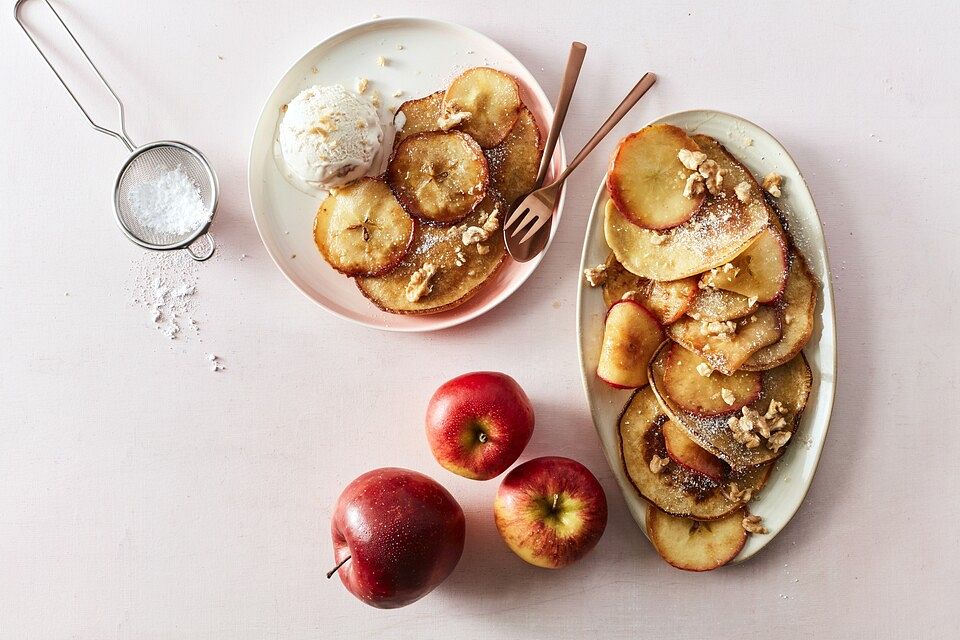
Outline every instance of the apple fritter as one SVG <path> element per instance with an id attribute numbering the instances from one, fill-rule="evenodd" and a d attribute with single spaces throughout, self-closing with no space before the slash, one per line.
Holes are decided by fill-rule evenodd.
<path id="1" fill-rule="evenodd" d="M 471 137 L 460 132 L 425 132 L 412 135 L 399 144 L 387 169 L 387 180 L 400 202 L 411 214 L 431 222 L 446 224 L 458 222 L 466 217 L 485 197 L 489 180 L 487 162 L 481 149 Z"/>
<path id="2" fill-rule="evenodd" d="M 489 218 L 496 215 L 496 220 L 502 220 L 502 205 L 489 196 L 459 225 L 444 227 L 426 224 L 417 224 L 411 250 L 400 264 L 388 274 L 378 277 L 361 277 L 356 279 L 357 286 L 364 295 L 384 311 L 400 314 L 423 314 L 440 312 L 460 305 L 477 293 L 481 287 L 495 276 L 504 261 L 506 255 L 502 233 L 496 229 L 482 242 L 463 244 L 464 234 L 471 229 L 493 228 Z M 430 279 L 425 294 L 414 300 L 408 299 L 407 290 L 414 273 L 430 264 L 435 272 Z"/>
<path id="3" fill-rule="evenodd" d="M 505 139 L 497 146 L 485 152 L 490 172 L 490 187 L 508 207 L 534 190 L 542 156 L 544 141 L 533 114 L 524 105 L 516 122 Z"/>
<path id="4" fill-rule="evenodd" d="M 512 76 L 501 71 L 487 67 L 476 67 L 465 71 L 452 81 L 444 95 L 440 124 L 443 129 L 456 128 L 471 136 L 485 149 L 493 148 L 504 140 L 516 122 L 523 108 L 518 83 Z"/>
<path id="5" fill-rule="evenodd" d="M 618 429 L 624 466 L 628 477 L 642 497 L 670 514 L 702 520 L 716 520 L 742 507 L 742 503 L 732 499 L 725 490 L 730 482 L 736 482 L 739 489 L 749 489 L 755 494 L 765 485 L 770 472 L 770 466 L 757 468 L 741 473 L 728 470 L 721 482 L 672 462 L 655 474 L 649 466 L 655 454 L 663 459 L 668 456 L 664 441 L 662 427 L 669 419 L 660 406 L 651 388 L 646 385 L 634 394 L 621 415 Z"/>
<path id="6" fill-rule="evenodd" d="M 425 97 L 404 102 L 399 108 L 393 122 L 398 123 L 402 118 L 404 122 L 403 126 L 398 128 L 394 144 L 394 148 L 406 138 L 418 133 L 438 131 L 440 127 L 438 121 L 441 113 L 444 91 L 439 91 Z"/>

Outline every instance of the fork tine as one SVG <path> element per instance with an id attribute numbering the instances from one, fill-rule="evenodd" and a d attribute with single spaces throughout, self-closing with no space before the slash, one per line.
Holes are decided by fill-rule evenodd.
<path id="1" fill-rule="evenodd" d="M 520 241 L 520 244 L 526 243 L 529 240 L 551 219 L 550 216 L 539 216 L 536 220 L 535 224 L 531 227 Z"/>
<path id="2" fill-rule="evenodd" d="M 514 238 L 527 228 L 531 224 L 535 222 L 537 218 L 535 214 L 529 214 L 525 216 L 518 222 L 510 235 L 511 238 Z"/>
<path id="3" fill-rule="evenodd" d="M 529 209 L 521 206 L 517 206 L 508 216 L 504 224 L 504 228 L 506 229 L 510 228 L 513 224 L 525 216 Z"/>

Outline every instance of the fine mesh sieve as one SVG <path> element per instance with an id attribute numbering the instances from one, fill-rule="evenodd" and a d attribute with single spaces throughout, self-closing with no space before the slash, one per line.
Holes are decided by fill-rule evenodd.
<path id="1" fill-rule="evenodd" d="M 93 128 L 98 131 L 119 139 L 131 153 L 121 168 L 114 186 L 113 202 L 117 221 L 126 236 L 141 247 L 154 250 L 186 249 L 195 260 L 201 261 L 212 257 L 216 245 L 208 231 L 217 207 L 219 190 L 217 177 L 205 156 L 192 146 L 177 141 L 159 141 L 136 147 L 125 130 L 124 106 L 116 93 L 90 58 L 49 0 L 43 1 L 72 40 L 102 84 L 110 93 L 118 108 L 120 127 L 117 131 L 97 124 L 83 106 L 27 28 L 20 15 L 21 6 L 28 0 L 17 0 L 15 7 L 15 19 Z M 209 214 L 198 227 L 182 234 L 162 233 L 143 224 L 132 209 L 128 195 L 135 186 L 156 182 L 162 173 L 178 169 L 185 174 L 197 189 L 204 207 Z"/>

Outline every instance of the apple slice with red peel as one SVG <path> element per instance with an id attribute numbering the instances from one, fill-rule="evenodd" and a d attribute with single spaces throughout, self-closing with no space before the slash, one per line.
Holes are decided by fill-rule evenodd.
<path id="1" fill-rule="evenodd" d="M 723 482 L 730 468 L 721 460 L 698 445 L 686 435 L 685 431 L 673 421 L 668 420 L 662 427 L 665 446 L 669 457 L 676 463 L 697 473 L 704 475 L 717 482 Z"/>
<path id="2" fill-rule="evenodd" d="M 661 230 L 675 227 L 689 220 L 700 208 L 705 198 L 705 192 L 691 197 L 684 196 L 685 181 L 690 173 L 677 158 L 681 150 L 700 152 L 700 146 L 682 129 L 669 124 L 655 124 L 622 138 L 612 157 L 606 185 L 611 198 L 623 215 L 636 225 L 646 229 Z"/>
<path id="3" fill-rule="evenodd" d="M 767 306 L 760 306 L 756 312 L 742 319 L 727 321 L 731 324 L 713 322 L 685 317 L 670 325 L 667 329 L 669 336 L 676 342 L 699 355 L 715 370 L 730 375 L 739 370 L 749 357 L 760 349 L 778 341 L 782 335 L 782 327 L 780 315 L 774 308 Z M 732 332 L 726 331 L 732 328 Z"/>
<path id="4" fill-rule="evenodd" d="M 664 392 L 676 406 L 695 415 L 707 417 L 727 414 L 738 411 L 755 401 L 762 391 L 761 374 L 754 372 L 738 371 L 729 376 L 713 370 L 703 358 L 677 344 L 673 344 L 667 359 L 663 377 Z M 702 372 L 709 372 L 705 377 Z"/>
<path id="5" fill-rule="evenodd" d="M 739 500 L 734 501 L 727 490 L 729 483 L 735 482 L 740 489 L 756 494 L 765 486 L 773 465 L 756 466 L 739 472 L 727 468 L 722 480 L 718 481 L 673 461 L 655 471 L 650 467 L 654 456 L 661 458 L 670 457 L 666 447 L 663 427 L 670 421 L 650 385 L 637 390 L 622 412 L 618 423 L 619 447 L 624 470 L 628 478 L 641 497 L 670 514 L 702 520 L 713 520 L 721 518 L 742 506 Z"/>
<path id="6" fill-rule="evenodd" d="M 616 303 L 608 310 L 597 371 L 597 376 L 615 388 L 637 388 L 648 383 L 648 365 L 651 357 L 665 338 L 662 328 L 654 315 L 640 303 L 630 300 L 625 300 Z"/>
<path id="7" fill-rule="evenodd" d="M 781 309 L 783 321 L 783 332 L 780 341 L 756 351 L 743 365 L 743 370 L 755 371 L 772 369 L 789 361 L 807 344 L 814 330 L 814 320 L 819 284 L 799 252 L 793 252 L 789 274 L 781 303 Z"/>
<path id="8" fill-rule="evenodd" d="M 739 554 L 747 539 L 747 533 L 742 524 L 743 519 L 747 514 L 745 509 L 740 509 L 719 520 L 705 522 L 669 515 L 650 504 L 646 514 L 646 533 L 659 554 L 668 564 L 683 570 L 700 572 L 712 570 L 727 564 Z"/>
<path id="9" fill-rule="evenodd" d="M 698 277 L 689 277 L 678 280 L 661 282 L 634 275 L 628 271 L 611 254 L 606 262 L 606 279 L 603 285 L 603 293 L 606 304 L 610 306 L 623 299 L 625 294 L 630 293 L 632 299 L 642 304 L 652 312 L 662 324 L 669 324 L 681 318 L 688 310 L 698 293 Z"/>
<path id="10" fill-rule="evenodd" d="M 730 262 L 720 267 L 712 269 L 703 275 L 702 281 L 704 285 L 733 292 L 762 303 L 770 302 L 778 297 L 782 292 L 787 279 L 789 265 L 786 240 L 776 224 L 765 229 L 749 247 Z"/>

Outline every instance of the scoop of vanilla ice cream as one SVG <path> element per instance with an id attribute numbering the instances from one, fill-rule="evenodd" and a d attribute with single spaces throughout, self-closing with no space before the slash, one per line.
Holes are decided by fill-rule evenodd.
<path id="1" fill-rule="evenodd" d="M 369 100 L 339 85 L 315 86 L 303 91 L 289 103 L 280 125 L 278 139 L 283 160 L 292 177 L 312 189 L 327 189 L 345 184 L 362 176 L 368 171 L 380 151 L 384 135 L 377 111 Z"/>

